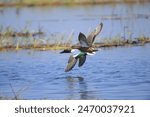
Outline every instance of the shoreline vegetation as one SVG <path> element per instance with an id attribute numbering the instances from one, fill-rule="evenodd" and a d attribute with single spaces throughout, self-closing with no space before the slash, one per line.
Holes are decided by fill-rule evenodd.
<path id="1" fill-rule="evenodd" d="M 17 50 L 28 49 L 32 49 L 44 51 L 49 50 L 57 50 L 70 49 L 72 45 L 75 46 L 77 46 L 72 43 L 73 39 L 74 32 L 69 33 L 71 34 L 58 33 L 54 34 L 50 34 L 50 36 L 44 36 L 47 35 L 43 31 L 39 29 L 40 30 L 33 32 L 28 31 L 30 30 L 24 30 L 20 32 L 13 31 L 13 29 L 9 27 L 5 30 L 0 29 L 0 51 L 11 50 Z M 97 42 L 95 42 L 94 46 L 97 48 L 106 48 L 110 47 L 129 46 L 133 46 L 140 45 L 142 46 L 146 44 L 146 43 L 150 43 L 150 38 L 143 35 L 144 36 L 136 37 L 138 38 L 133 38 L 129 36 L 129 38 L 127 38 L 119 36 L 113 36 L 115 37 L 101 39 L 97 38 L 96 40 L 101 40 Z"/>
<path id="2" fill-rule="evenodd" d="M 109 4 L 124 3 L 145 3 L 150 1 L 148 0 L 41 0 L 43 1 L 39 0 L 10 0 L 6 1 L 4 0 L 0 0 L 0 7 L 7 7 L 22 6 L 26 6 L 30 7 L 37 6 L 53 6 L 68 5 L 89 5 L 104 4 Z"/>
<path id="3" fill-rule="evenodd" d="M 6 29 L 4 29 L 1 25 L 0 28 L 0 51 L 7 50 L 16 50 L 27 49 L 46 50 L 59 50 L 72 48 L 70 47 L 75 44 L 72 43 L 73 39 L 73 31 L 69 34 L 57 33 L 58 34 L 53 33 L 47 36 L 45 36 L 45 32 L 42 31 L 40 27 L 37 31 L 32 32 L 25 27 L 24 29 L 20 29 L 20 31 L 17 31 L 11 27 L 6 27 Z M 11 7 L 23 6 L 27 6 L 31 7 L 38 6 L 50 6 L 69 5 L 91 5 L 98 4 L 125 3 L 145 3 L 150 1 L 148 0 L 41 0 L 0 0 L 0 7 L 6 7 L 13 6 Z M 104 47 L 113 47 L 124 46 L 141 45 L 145 45 L 146 43 L 150 43 L 150 37 L 146 37 L 145 35 L 142 35 L 136 38 L 132 38 L 132 34 L 125 34 L 127 33 L 123 31 L 124 37 L 119 36 L 115 36 L 103 39 L 96 39 L 99 40 L 104 40 L 95 43 L 95 47 L 99 48 Z M 114 16 L 110 17 L 103 17 L 104 21 L 106 19 L 118 19 L 120 20 L 129 17 L 123 17 Z M 146 15 L 136 14 L 138 15 L 133 15 L 134 18 L 138 18 L 140 17 L 148 19 L 150 18 L 150 15 Z M 126 37 L 124 36 L 127 35 L 128 35 L 128 38 Z"/>

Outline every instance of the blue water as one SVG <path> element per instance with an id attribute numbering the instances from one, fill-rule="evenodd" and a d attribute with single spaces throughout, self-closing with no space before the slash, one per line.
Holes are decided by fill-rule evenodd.
<path id="1" fill-rule="evenodd" d="M 16 96 L 20 99 L 150 99 L 150 45 L 148 44 L 143 46 L 103 49 L 99 51 L 93 56 L 88 56 L 85 65 L 80 68 L 76 67 L 71 71 L 67 73 L 64 72 L 70 54 L 59 54 L 60 51 L 41 51 L 31 50 L 9 51 L 0 51 L 0 98 L 8 99 L 12 99 Z M 0 8 L 0 28 L 5 29 L 9 26 L 13 28 L 16 31 L 22 31 L 25 27 L 31 32 L 37 31 L 40 27 L 46 34 L 46 39 L 51 38 L 51 34 L 63 34 L 67 35 L 65 38 L 73 31 L 73 40 L 76 44 L 79 31 L 87 34 L 92 30 L 101 22 L 103 22 L 104 26 L 100 35 L 99 34 L 95 41 L 101 41 L 101 39 L 119 37 L 133 39 L 140 36 L 145 36 L 150 37 L 150 3 L 145 4 L 136 4 L 96 5 L 92 6 L 88 5 L 84 6 L 72 6 L 44 7 L 28 7 L 16 8 L 14 7 Z M 57 38 L 52 38 L 53 42 Z"/>
<path id="2" fill-rule="evenodd" d="M 115 48 L 103 49 L 99 51 L 93 56 L 88 56 L 86 62 L 83 67 L 79 68 L 77 66 L 71 71 L 67 73 L 64 72 L 70 54 L 59 54 L 59 51 L 40 51 L 28 50 L 0 52 L 0 96 L 7 97 L 7 99 L 12 99 L 16 95 L 21 99 L 145 99 L 150 99 L 150 45 L 148 44 L 144 46 L 126 47 L 121 47 Z"/>
<path id="3" fill-rule="evenodd" d="M 82 32 L 86 34 L 86 35 L 101 22 L 103 22 L 104 26 L 103 30 L 102 31 L 101 38 L 110 38 L 116 36 L 128 38 L 135 38 L 143 35 L 149 37 L 150 35 L 149 31 L 150 29 L 150 3 L 142 4 L 137 4 L 139 3 L 135 4 L 118 4 L 114 5 L 114 4 L 99 5 L 89 6 L 91 5 L 81 6 L 71 6 L 45 7 L 27 7 L 19 8 L 11 7 L 0 9 L 0 26 L 3 26 L 4 30 L 7 26 L 9 26 L 13 28 L 17 31 L 23 30 L 26 26 L 30 32 L 35 31 L 36 31 L 40 28 L 45 32 L 46 32 L 48 38 L 49 38 L 51 33 L 64 33 L 67 35 L 71 33 L 72 31 L 74 34 L 74 39 L 75 41 L 78 35 L 80 31 L 81 32 Z"/>

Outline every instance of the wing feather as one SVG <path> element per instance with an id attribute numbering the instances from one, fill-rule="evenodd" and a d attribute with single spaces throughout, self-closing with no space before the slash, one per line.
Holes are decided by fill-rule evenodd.
<path id="1" fill-rule="evenodd" d="M 80 32 L 78 38 L 79 41 L 81 46 L 84 47 L 89 47 L 86 37 L 84 34 Z"/>
<path id="2" fill-rule="evenodd" d="M 68 61 L 67 68 L 66 66 L 65 72 L 67 72 L 71 70 L 72 70 L 72 69 L 75 65 L 77 61 L 77 58 L 73 57 L 73 55 L 71 55 Z"/>
<path id="3" fill-rule="evenodd" d="M 95 30 L 91 32 L 87 38 L 88 45 L 91 46 L 92 46 L 93 42 L 94 42 L 95 38 L 101 31 L 103 27 L 103 23 L 100 23 L 95 29 Z"/>

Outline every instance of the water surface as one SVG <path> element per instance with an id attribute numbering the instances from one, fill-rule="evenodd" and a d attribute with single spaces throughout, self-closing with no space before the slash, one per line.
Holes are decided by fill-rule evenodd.
<path id="1" fill-rule="evenodd" d="M 15 52 L 0 52 L 0 94 L 9 98 L 14 97 L 13 90 L 22 99 L 150 99 L 150 54 L 149 52 L 150 48 L 150 44 L 144 46 L 117 48 L 103 49 L 97 52 L 95 56 L 88 56 L 87 60 L 84 66 L 80 68 L 76 67 L 71 71 L 67 73 L 64 72 L 68 59 L 71 54 L 59 54 L 59 51 L 36 51 L 28 50 Z"/>
<path id="2" fill-rule="evenodd" d="M 8 26 L 12 27 L 17 31 L 19 31 L 25 27 L 31 31 L 31 32 L 35 31 L 39 29 L 39 26 L 45 33 L 46 31 L 48 38 L 50 33 L 64 33 L 68 34 L 72 32 L 74 32 L 74 39 L 75 41 L 80 31 L 86 34 L 87 34 L 101 22 L 103 22 L 104 26 L 104 27 L 102 31 L 101 38 L 108 37 L 106 38 L 111 38 L 115 36 L 118 36 L 124 38 L 135 38 L 144 35 L 149 37 L 150 35 L 149 31 L 150 29 L 150 3 L 145 3 L 147 4 L 118 4 L 114 5 L 114 4 L 99 5 L 73 6 L 69 7 L 69 6 L 47 7 L 30 7 L 16 8 L 14 7 L 1 9 L 0 16 L 0 24 L 4 29 Z"/>
<path id="3" fill-rule="evenodd" d="M 11 100 L 16 94 L 21 99 L 150 99 L 150 45 L 148 44 L 143 46 L 103 49 L 94 56 L 88 56 L 87 60 L 84 66 L 80 68 L 76 67 L 71 71 L 67 73 L 64 72 L 70 54 L 59 54 L 59 51 L 39 51 L 31 50 L 9 51 L 4 51 L 0 52 L 0 97 L 6 97 Z M 29 31 L 33 32 L 39 29 L 39 27 L 47 33 L 46 38 L 50 38 L 50 34 L 54 33 L 58 34 L 62 33 L 69 34 L 74 31 L 73 40 L 76 44 L 79 32 L 85 33 L 86 35 L 102 21 L 104 25 L 102 32 L 96 39 L 96 41 L 101 41 L 98 39 L 111 38 L 115 37 L 116 35 L 122 38 L 128 38 L 133 39 L 142 35 L 150 37 L 150 3 L 146 4 L 133 4 L 99 5 L 89 6 L 91 5 L 81 6 L 72 6 L 44 7 L 27 7 L 17 8 L 13 7 L 3 8 L 0 9 L 0 26 L 4 29 L 8 26 L 12 27 L 16 31 L 23 30 L 26 26 Z"/>

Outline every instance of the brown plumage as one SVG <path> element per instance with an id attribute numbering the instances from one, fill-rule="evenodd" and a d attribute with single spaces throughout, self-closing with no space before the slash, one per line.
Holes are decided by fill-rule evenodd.
<path id="1" fill-rule="evenodd" d="M 95 29 L 95 30 L 91 32 L 87 38 L 86 37 L 83 33 L 80 32 L 78 37 L 79 43 L 81 45 L 75 45 L 70 48 L 75 49 L 77 49 L 81 52 L 75 55 L 71 55 L 69 58 L 67 66 L 65 70 L 65 72 L 67 72 L 71 70 L 72 70 L 72 69 L 75 65 L 77 62 L 78 59 L 79 61 L 79 62 L 78 66 L 80 67 L 85 63 L 86 59 L 86 55 L 89 53 L 93 54 L 93 53 L 98 50 L 93 47 L 93 43 L 95 39 L 96 36 L 101 32 L 103 25 L 101 22 Z M 68 50 L 64 50 L 61 52 L 59 53 L 70 53 L 71 51 L 71 49 L 66 49 Z"/>

